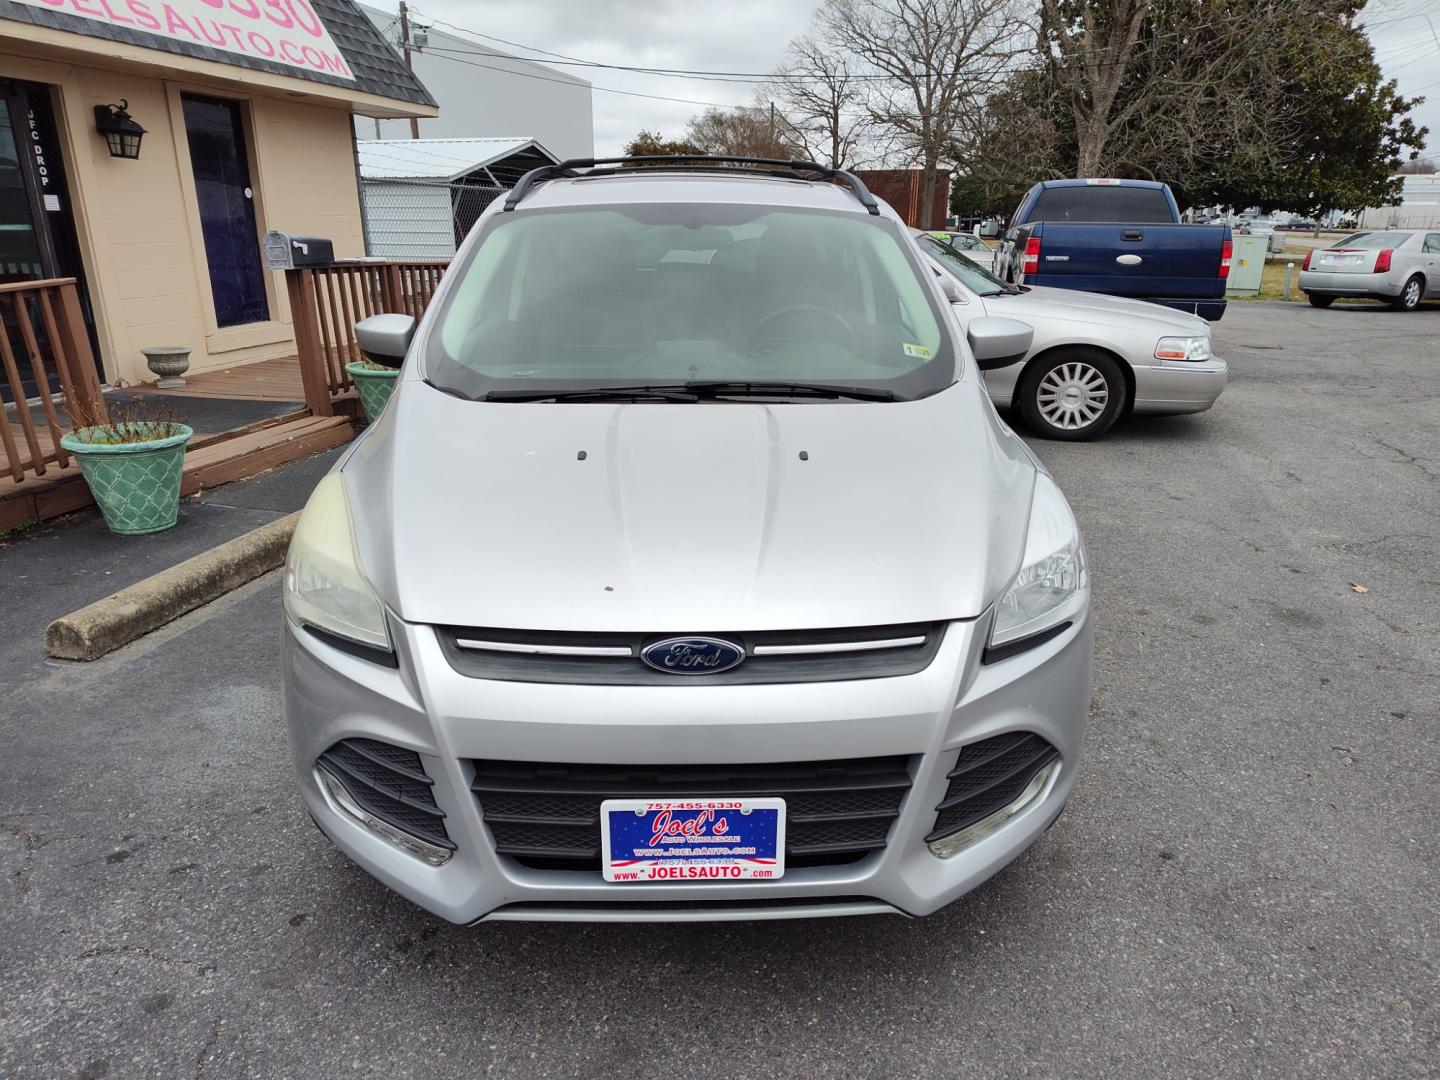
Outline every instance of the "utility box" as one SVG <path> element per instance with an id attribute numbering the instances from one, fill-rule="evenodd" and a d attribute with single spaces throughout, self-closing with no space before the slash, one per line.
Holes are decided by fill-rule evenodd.
<path id="1" fill-rule="evenodd" d="M 333 243 L 327 238 L 292 235 L 272 230 L 265 235 L 262 242 L 263 257 L 266 268 L 272 270 L 284 270 L 330 266 L 334 262 Z"/>
<path id="2" fill-rule="evenodd" d="M 1250 296 L 1259 293 L 1269 243 L 1266 237 L 1235 234 L 1233 240 L 1231 265 L 1226 285 L 1226 292 L 1230 295 Z"/>

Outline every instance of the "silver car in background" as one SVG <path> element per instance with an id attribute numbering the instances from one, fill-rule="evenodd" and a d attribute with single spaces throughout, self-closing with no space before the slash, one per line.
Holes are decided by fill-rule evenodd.
<path id="1" fill-rule="evenodd" d="M 1313 250 L 1306 255 L 1299 278 L 1299 284 L 1313 307 L 1328 308 L 1338 297 L 1382 299 L 1398 310 L 1414 311 L 1423 299 L 1440 297 L 1440 232 L 1385 230 L 1355 233 L 1329 248 Z"/>
<path id="2" fill-rule="evenodd" d="M 1056 484 L 985 398 L 979 367 L 1015 362 L 1030 346 L 1029 328 L 1008 319 L 973 319 L 963 335 L 900 219 L 847 173 L 810 165 L 621 159 L 542 167 L 490 205 L 463 244 L 423 317 L 376 315 L 357 327 L 363 349 L 402 371 L 385 411 L 314 490 L 295 531 L 284 577 L 283 690 L 299 793 L 323 833 L 369 873 L 423 907 L 459 924 L 486 919 L 689 920 L 933 912 L 989 878 L 1036 840 L 1063 810 L 1078 773 L 1091 693 L 1090 582 L 1078 524 Z"/>
<path id="3" fill-rule="evenodd" d="M 1098 437 L 1126 414 L 1190 414 L 1211 408 L 1228 382 L 1228 363 L 1212 353 L 1210 322 L 1158 304 L 1067 289 L 1011 286 L 969 261 L 968 256 L 931 233 L 914 233 L 921 250 L 947 278 L 953 312 L 964 326 L 973 318 L 998 316 L 1022 321 L 1034 329 L 1033 343 L 1022 363 L 987 371 L 984 377 L 991 398 L 1000 409 L 1015 409 L 1033 432 L 1047 438 L 1078 440 Z"/>

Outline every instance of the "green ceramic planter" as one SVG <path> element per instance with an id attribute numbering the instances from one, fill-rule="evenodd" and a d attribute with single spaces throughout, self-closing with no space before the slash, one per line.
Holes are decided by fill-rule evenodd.
<path id="1" fill-rule="evenodd" d="M 188 426 L 176 425 L 180 433 L 168 437 L 132 443 L 105 442 L 106 428 L 81 428 L 62 437 L 61 444 L 65 451 L 74 456 L 109 529 L 117 534 L 134 535 L 158 532 L 173 527 L 177 521 L 184 448 L 194 431 Z"/>
<path id="2" fill-rule="evenodd" d="M 363 362 L 353 362 L 346 365 L 346 370 L 354 382 L 368 421 L 374 423 L 380 415 L 392 393 L 399 374 L 399 369 L 382 368 L 378 369 L 366 366 Z"/>

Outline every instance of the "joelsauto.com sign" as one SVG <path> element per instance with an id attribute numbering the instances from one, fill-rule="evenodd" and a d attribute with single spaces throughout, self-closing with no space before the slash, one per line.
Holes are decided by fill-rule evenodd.
<path id="1" fill-rule="evenodd" d="M 53 10 L 178 41 L 211 47 L 222 51 L 273 61 L 305 70 L 354 81 L 350 68 L 308 0 L 17 0 L 23 4 Z"/>

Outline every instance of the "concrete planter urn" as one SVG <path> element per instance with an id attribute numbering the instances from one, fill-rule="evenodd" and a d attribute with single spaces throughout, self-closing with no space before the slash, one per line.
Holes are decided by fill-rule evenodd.
<path id="1" fill-rule="evenodd" d="M 186 383 L 183 377 L 189 366 L 191 348 L 184 346 L 157 346 L 141 349 L 151 372 L 158 376 L 157 388 L 185 387 Z"/>
<path id="2" fill-rule="evenodd" d="M 79 428 L 61 438 L 61 447 L 73 456 L 111 532 L 124 535 L 138 535 L 162 531 L 173 527 L 177 522 L 184 449 L 194 430 L 185 424 L 141 421 Z"/>
<path id="3" fill-rule="evenodd" d="M 346 364 L 346 371 L 352 378 L 369 423 L 373 423 L 377 420 L 391 395 L 400 372 L 398 368 L 387 367 L 366 361 L 359 361 Z"/>

